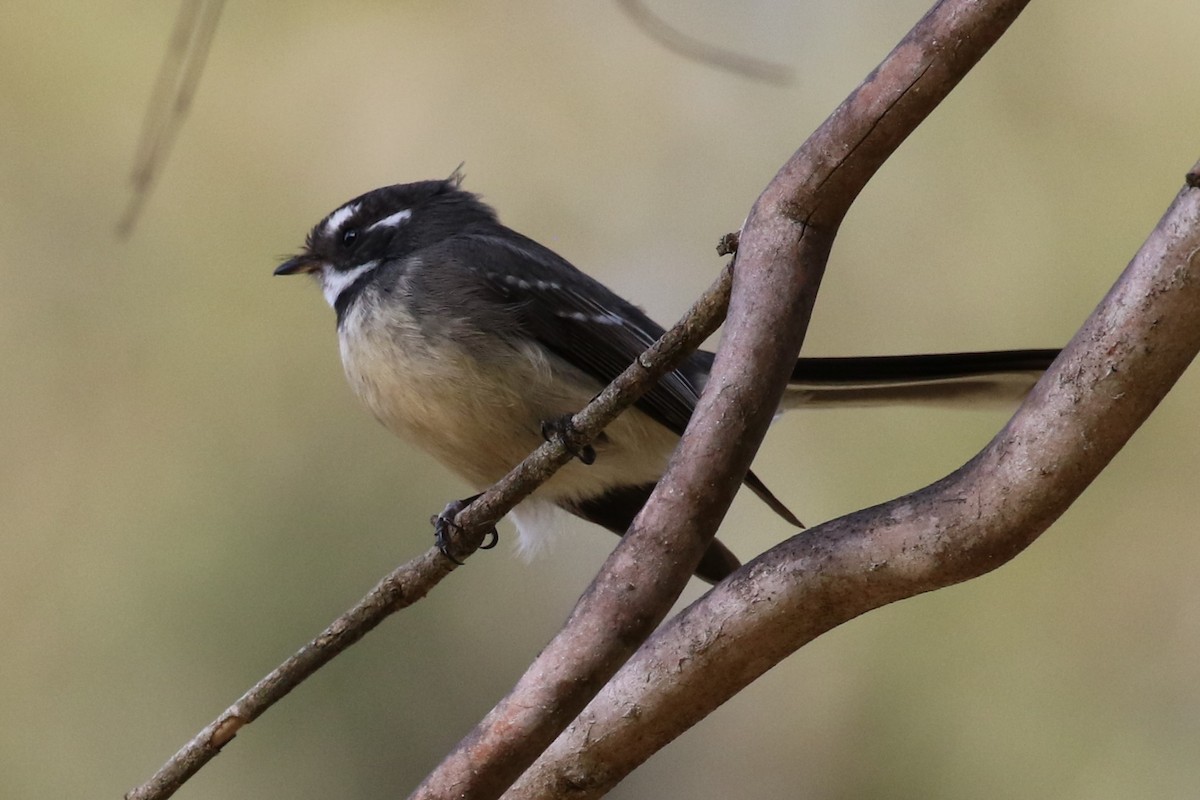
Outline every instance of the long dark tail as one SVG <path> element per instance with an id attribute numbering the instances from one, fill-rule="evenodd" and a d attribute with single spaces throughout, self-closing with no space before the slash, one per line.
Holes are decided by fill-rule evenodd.
<path id="1" fill-rule="evenodd" d="M 1058 354 L 1059 350 L 1044 349 L 919 355 L 798 359 L 783 404 L 784 408 L 882 405 L 899 403 L 941 405 L 1013 405 L 1023 397 Z M 599 497 L 563 504 L 565 510 L 622 536 L 650 495 L 655 484 L 648 484 L 616 488 Z M 715 538 L 694 573 L 708 583 L 717 583 L 741 565 L 736 556 Z M 788 523 L 803 526 L 751 471 L 746 478 L 747 486 Z M 702 352 L 698 356 L 711 363 L 712 354 Z"/>
<path id="2" fill-rule="evenodd" d="M 802 407 L 846 407 L 902 403 L 953 406 L 1011 406 L 1020 400 L 1057 356 L 1060 350 L 1041 349 L 914 355 L 832 358 L 802 358 L 797 361 L 783 404 L 785 408 Z"/>

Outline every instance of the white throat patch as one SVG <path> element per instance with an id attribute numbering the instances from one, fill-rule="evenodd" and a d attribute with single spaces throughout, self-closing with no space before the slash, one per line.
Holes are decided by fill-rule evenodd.
<path id="1" fill-rule="evenodd" d="M 328 266 L 321 267 L 320 280 L 324 296 L 330 306 L 334 307 L 339 296 L 363 275 L 379 266 L 380 260 L 373 260 L 364 263 L 348 271 L 338 271 Z"/>

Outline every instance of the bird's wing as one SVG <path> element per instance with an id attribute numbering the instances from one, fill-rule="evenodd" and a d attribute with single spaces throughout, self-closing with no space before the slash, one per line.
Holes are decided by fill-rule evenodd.
<path id="1" fill-rule="evenodd" d="M 592 377 L 602 386 L 612 381 L 663 333 L 663 329 L 643 312 L 541 245 L 506 229 L 500 234 L 480 234 L 458 237 L 453 246 L 455 261 L 475 271 L 504 302 L 516 307 L 521 334 L 534 339 L 563 360 Z M 686 362 L 668 374 L 636 403 L 639 408 L 668 429 L 681 435 L 694 410 L 704 370 L 702 364 Z"/>

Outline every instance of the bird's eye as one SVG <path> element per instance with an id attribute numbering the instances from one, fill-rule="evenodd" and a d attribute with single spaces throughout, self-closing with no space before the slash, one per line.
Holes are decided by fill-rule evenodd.
<path id="1" fill-rule="evenodd" d="M 341 243 L 343 247 L 353 247 L 358 239 L 358 229 L 350 228 L 343 232 L 341 238 Z"/>

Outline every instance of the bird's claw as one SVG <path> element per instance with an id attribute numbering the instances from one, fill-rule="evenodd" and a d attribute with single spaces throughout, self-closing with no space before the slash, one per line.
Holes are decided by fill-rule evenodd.
<path id="1" fill-rule="evenodd" d="M 547 441 L 558 440 L 570 454 L 586 465 L 592 465 L 596 459 L 596 452 L 593 445 L 579 442 L 579 434 L 573 423 L 573 415 L 567 414 L 557 418 L 541 421 L 541 431 L 543 438 Z"/>
<path id="2" fill-rule="evenodd" d="M 440 514 L 434 515 L 431 519 L 435 534 L 435 545 L 441 554 L 455 564 L 460 566 L 464 563 L 457 555 L 469 555 L 469 546 L 460 540 L 464 529 L 455 522 L 457 514 L 472 503 L 479 495 L 449 502 Z M 494 526 L 483 532 L 483 538 L 477 549 L 492 549 L 498 544 L 498 532 Z"/>

